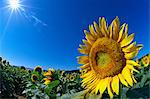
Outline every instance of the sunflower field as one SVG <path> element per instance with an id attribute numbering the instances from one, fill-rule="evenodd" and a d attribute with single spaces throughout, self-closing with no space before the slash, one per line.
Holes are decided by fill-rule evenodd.
<path id="1" fill-rule="evenodd" d="M 125 23 L 120 26 L 119 18 L 117 16 L 108 27 L 108 25 L 104 17 L 101 18 L 99 18 L 99 23 L 94 22 L 93 25 L 89 25 L 89 30 L 84 30 L 85 36 L 85 40 L 84 38 L 83 43 L 79 46 L 78 50 L 81 54 L 81 56 L 77 57 L 78 63 L 81 64 L 80 69 L 78 70 L 67 71 L 63 70 L 57 70 L 50 68 L 47 70 L 43 70 L 42 66 L 37 66 L 33 69 L 29 69 L 22 66 L 20 67 L 10 65 L 5 59 L 0 58 L 0 98 L 27 99 L 108 99 L 106 98 L 115 99 L 149 99 L 150 87 L 150 53 L 138 59 L 135 58 L 140 50 L 144 46 L 141 44 L 136 44 L 136 42 L 132 42 L 134 38 L 134 33 L 129 35 L 128 34 L 128 24 Z"/>
<path id="2" fill-rule="evenodd" d="M 32 99 L 99 99 L 99 95 L 90 95 L 90 93 L 81 86 L 82 82 L 82 78 L 79 77 L 87 72 L 86 71 L 80 70 L 71 71 L 55 70 L 54 69 L 42 70 L 42 66 L 36 66 L 33 70 L 29 70 L 23 67 L 16 67 L 9 64 L 10 63 L 5 60 L 1 60 L 3 59 L 1 57 L 0 64 L 0 80 L 1 78 L 0 87 L 0 93 L 1 99 L 5 98 L 9 98 L 16 99 L 14 98 L 23 99 L 27 98 Z M 132 74 L 134 75 L 136 79 L 136 83 L 131 87 L 125 87 L 124 85 L 120 85 L 119 94 L 120 95 L 114 95 L 114 98 L 124 99 L 128 98 L 129 99 L 136 98 L 147 99 L 149 98 L 149 94 L 150 74 L 150 64 L 149 57 L 150 59 L 150 54 L 144 56 L 140 59 L 137 59 L 136 62 L 140 64 L 140 65 L 141 66 L 136 69 L 140 72 Z M 103 95 L 103 98 L 109 98 L 109 96 L 106 91 L 105 91 Z"/>

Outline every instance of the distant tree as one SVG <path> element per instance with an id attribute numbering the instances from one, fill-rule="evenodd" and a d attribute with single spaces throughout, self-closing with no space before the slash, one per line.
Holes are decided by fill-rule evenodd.
<path id="1" fill-rule="evenodd" d="M 6 64 L 6 60 L 3 60 L 3 64 Z"/>
<path id="2" fill-rule="evenodd" d="M 2 61 L 2 57 L 0 57 L 0 63 Z"/>
<path id="3" fill-rule="evenodd" d="M 21 69 L 25 70 L 27 69 L 23 66 L 21 66 Z"/>

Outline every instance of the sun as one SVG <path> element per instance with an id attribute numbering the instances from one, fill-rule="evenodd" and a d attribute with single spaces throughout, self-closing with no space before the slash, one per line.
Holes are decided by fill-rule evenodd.
<path id="1" fill-rule="evenodd" d="M 133 75 L 132 71 L 139 72 L 133 67 L 136 66 L 140 66 L 133 59 L 138 53 L 142 46 L 141 44 L 136 45 L 136 42 L 132 42 L 134 38 L 134 33 L 129 35 L 128 34 L 128 24 L 125 24 L 125 23 L 121 26 L 120 27 L 120 22 L 118 17 L 115 18 L 109 26 L 108 25 L 104 17 L 103 17 L 99 19 L 99 23 L 98 25 L 95 21 L 93 25 L 89 25 L 89 31 L 84 30 L 86 40 L 83 40 L 84 45 L 80 45 L 79 52 L 84 55 L 78 57 L 78 63 L 82 64 L 84 65 L 80 67 L 82 71 L 85 70 L 87 71 L 82 75 L 81 74 L 81 78 L 83 78 L 82 83 L 82 87 L 83 87 L 88 90 L 92 94 L 100 94 L 101 98 L 105 90 L 107 89 L 109 94 L 110 98 L 113 98 L 113 93 L 119 94 L 119 82 L 128 87 L 129 86 L 133 86 L 133 85 L 136 81 Z"/>
<path id="2" fill-rule="evenodd" d="M 15 10 L 19 10 L 20 9 L 22 5 L 21 6 L 21 1 L 19 0 L 8 0 L 7 3 L 8 9 L 9 7 L 12 11 Z"/>
<path id="3" fill-rule="evenodd" d="M 19 0 L 9 0 L 9 4 L 12 9 L 16 9 L 20 7 L 20 3 Z"/>

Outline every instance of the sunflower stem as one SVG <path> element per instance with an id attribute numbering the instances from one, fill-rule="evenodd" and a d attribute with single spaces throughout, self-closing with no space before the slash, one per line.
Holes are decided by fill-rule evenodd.
<path id="1" fill-rule="evenodd" d="M 123 96 L 122 89 L 122 84 L 119 84 L 119 99 L 123 99 L 122 94 Z"/>

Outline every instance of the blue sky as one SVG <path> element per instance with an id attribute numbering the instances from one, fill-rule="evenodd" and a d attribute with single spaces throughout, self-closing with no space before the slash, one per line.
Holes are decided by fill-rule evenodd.
<path id="1" fill-rule="evenodd" d="M 80 66 L 77 62 L 76 57 L 80 55 L 77 49 L 79 45 L 84 37 L 83 29 L 88 29 L 88 25 L 93 23 L 93 21 L 98 21 L 98 18 L 104 16 L 109 24 L 110 24 L 113 19 L 117 16 L 120 18 L 121 24 L 125 22 L 129 24 L 129 33 L 135 33 L 135 38 L 134 40 L 138 43 L 143 44 L 144 48 L 140 52 L 137 57 L 141 57 L 146 54 L 150 53 L 149 42 L 150 37 L 149 32 L 150 34 L 149 25 L 149 4 L 148 0 L 121 0 L 123 1 L 117 0 L 23 0 L 22 4 L 28 6 L 24 8 L 26 12 L 21 11 L 20 14 L 16 12 L 13 13 L 7 27 L 6 26 L 9 16 L 11 11 L 7 9 L 1 9 L 0 14 L 0 39 L 1 37 L 0 46 L 0 56 L 1 56 L 8 60 L 11 64 L 24 66 L 32 68 L 36 66 L 36 65 L 40 65 L 44 67 L 44 69 L 50 68 L 70 70 L 75 69 Z M 2 0 L 4 1 L 0 1 L 0 7 L 6 6 L 6 0 Z M 37 24 L 33 16 L 40 20 Z M 25 17 L 25 12 L 28 17 L 29 18 Z"/>

